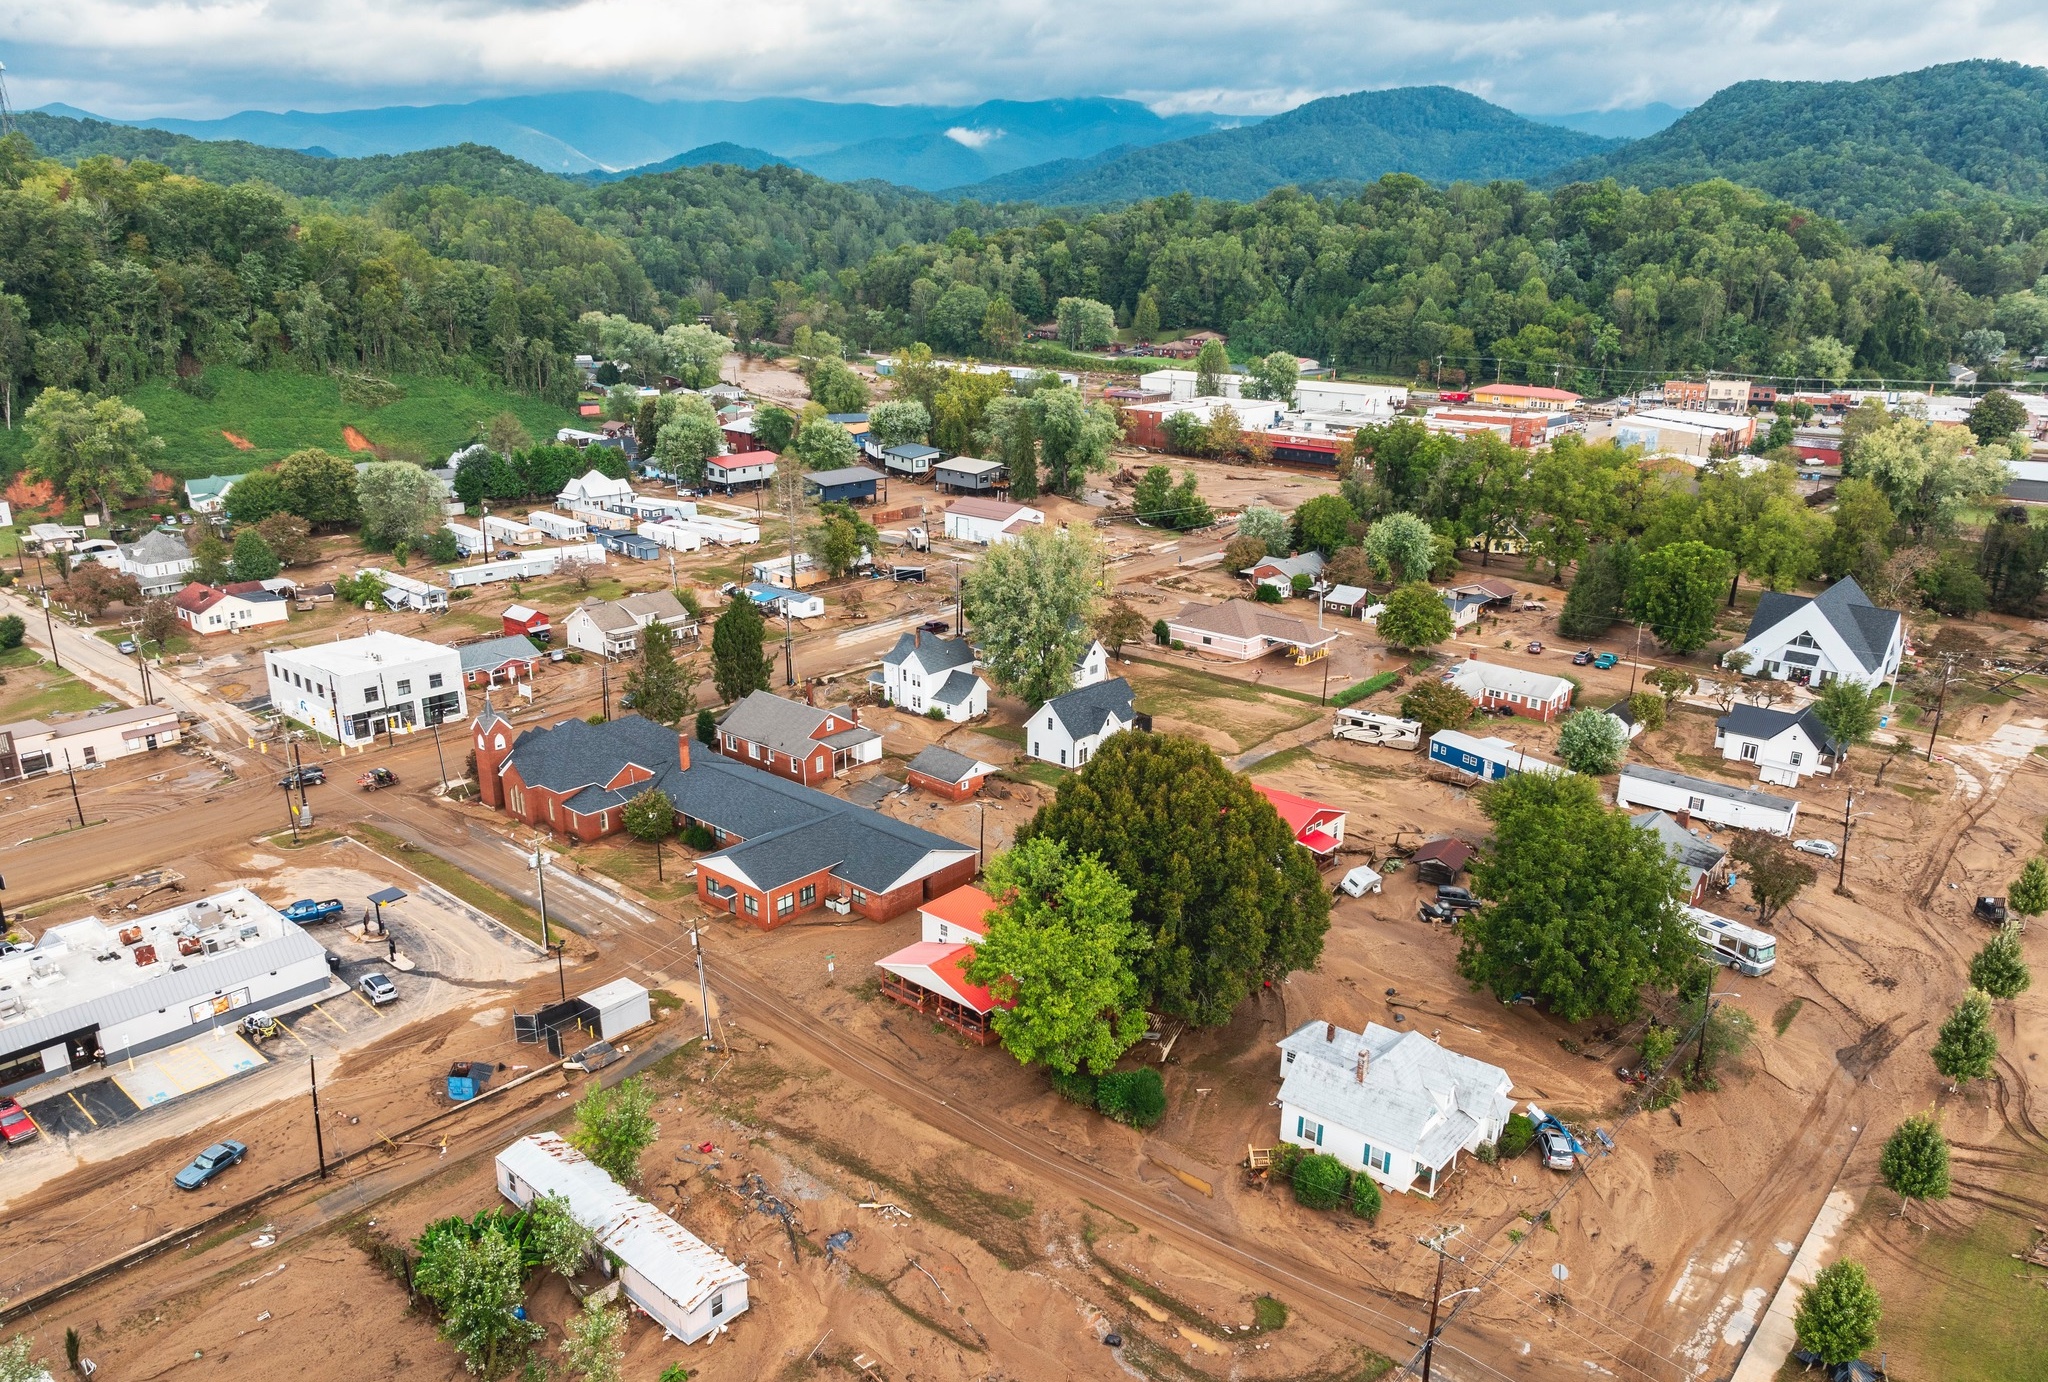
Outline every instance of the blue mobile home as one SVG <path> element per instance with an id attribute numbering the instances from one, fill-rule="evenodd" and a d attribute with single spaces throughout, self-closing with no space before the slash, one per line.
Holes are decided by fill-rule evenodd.
<path id="1" fill-rule="evenodd" d="M 1431 762 L 1488 782 L 1500 780 L 1515 772 L 1534 772 L 1558 774 L 1564 771 L 1560 766 L 1524 753 L 1512 744 L 1499 738 L 1475 736 L 1454 730 L 1441 730 L 1429 739 L 1428 757 Z"/>
<path id="2" fill-rule="evenodd" d="M 659 543 L 633 532 L 604 530 L 595 530 L 592 535 L 606 550 L 639 560 L 652 561 L 658 558 L 662 550 Z"/>

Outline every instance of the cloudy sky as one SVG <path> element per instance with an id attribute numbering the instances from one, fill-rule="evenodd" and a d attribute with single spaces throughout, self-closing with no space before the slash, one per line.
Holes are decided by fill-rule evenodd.
<path id="1" fill-rule="evenodd" d="M 2048 63 L 2048 29 L 2039 0 L 1580 0 L 1438 0 L 1431 4 L 1325 0 L 750 0 L 743 4 L 645 0 L 32 0 L 0 8 L 0 56 L 17 107 L 63 102 L 113 116 L 217 116 L 248 108 L 324 110 L 602 87 L 650 97 L 805 96 L 822 99 L 955 104 L 1082 95 L 1129 96 L 1161 109 L 1269 113 L 1317 96 L 1374 87 L 1444 82 L 1528 113 L 1607 109 L 1662 101 L 1687 106 L 1742 78 L 1858 78 L 1976 56 Z"/>

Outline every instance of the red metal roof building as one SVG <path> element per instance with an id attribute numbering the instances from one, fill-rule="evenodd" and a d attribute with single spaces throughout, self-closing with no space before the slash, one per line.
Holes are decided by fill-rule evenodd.
<path id="1" fill-rule="evenodd" d="M 1294 833 L 1296 840 L 1313 854 L 1321 866 L 1331 863 L 1343 841 L 1347 812 L 1313 800 L 1264 785 L 1254 784 L 1256 790 L 1269 801 Z"/>
<path id="2" fill-rule="evenodd" d="M 995 1009 L 1011 1005 L 994 997 L 986 986 L 973 983 L 965 974 L 976 953 L 974 944 L 953 944 L 919 941 L 875 962 L 884 972 L 880 987 L 885 996 L 930 1016 L 970 1040 L 985 1045 L 996 1039 L 990 1020 Z"/>
<path id="3" fill-rule="evenodd" d="M 507 635 L 524 635 L 547 641 L 551 635 L 551 621 L 546 613 L 522 604 L 515 604 L 506 608 L 501 615 L 502 632 Z"/>

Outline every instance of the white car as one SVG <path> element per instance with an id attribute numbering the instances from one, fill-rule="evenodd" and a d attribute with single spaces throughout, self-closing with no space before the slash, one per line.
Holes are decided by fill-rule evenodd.
<path id="1" fill-rule="evenodd" d="M 1794 842 L 1792 847 L 1798 851 L 1829 859 L 1838 858 L 1839 850 L 1835 843 L 1821 839 L 1802 839 Z"/>
<path id="2" fill-rule="evenodd" d="M 371 972 L 362 976 L 358 986 L 363 996 L 375 1006 L 382 1006 L 398 999 L 398 991 L 388 976 L 380 972 Z"/>

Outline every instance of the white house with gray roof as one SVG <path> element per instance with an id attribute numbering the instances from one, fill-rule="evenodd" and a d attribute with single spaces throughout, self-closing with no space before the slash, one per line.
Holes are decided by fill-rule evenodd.
<path id="1" fill-rule="evenodd" d="M 965 638 L 945 639 L 916 631 L 903 635 L 883 659 L 880 672 L 869 680 L 878 684 L 891 704 L 915 714 L 927 714 L 936 707 L 947 721 L 961 723 L 987 712 L 990 686 L 975 670 L 979 660 Z"/>
<path id="2" fill-rule="evenodd" d="M 1853 578 L 1841 579 L 1817 597 L 1765 591 L 1741 644 L 1730 653 L 1747 656 L 1746 673 L 1818 687 L 1833 679 L 1849 680 L 1870 689 L 1882 685 L 1898 673 L 1904 650 L 1904 623 L 1898 612 L 1877 607 Z"/>
<path id="3" fill-rule="evenodd" d="M 1033 712 L 1026 726 L 1026 753 L 1031 757 L 1066 768 L 1079 768 L 1091 759 L 1105 740 L 1134 726 L 1135 718 L 1132 687 L 1123 677 L 1087 685 L 1046 702 Z"/>
<path id="4" fill-rule="evenodd" d="M 196 559 L 182 539 L 159 530 L 153 530 L 134 542 L 119 546 L 115 560 L 116 569 L 136 578 L 142 596 L 146 598 L 174 594 L 188 583 L 189 575 L 196 567 Z"/>
<path id="5" fill-rule="evenodd" d="M 1723 749 L 1725 760 L 1755 765 L 1763 782 L 1795 788 L 1803 775 L 1832 772 L 1846 749 L 1827 729 L 1811 704 L 1795 712 L 1748 705 L 1736 705 L 1716 722 L 1715 747 Z"/>
<path id="6" fill-rule="evenodd" d="M 1497 1140 L 1513 1110 L 1512 1081 L 1502 1068 L 1447 1050 L 1417 1030 L 1400 1031 L 1369 1023 L 1361 1034 L 1324 1021 L 1310 1021 L 1281 1041 L 1280 1134 L 1281 1140 L 1336 1157 L 1348 1170 L 1365 1172 L 1387 1190 L 1433 1196 L 1462 1155 Z"/>

